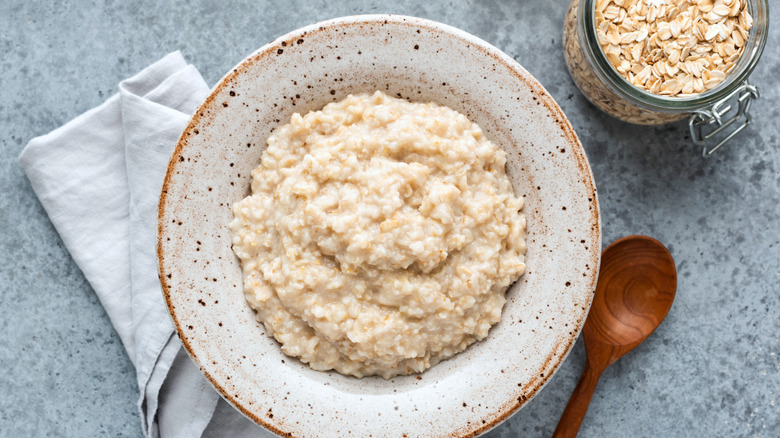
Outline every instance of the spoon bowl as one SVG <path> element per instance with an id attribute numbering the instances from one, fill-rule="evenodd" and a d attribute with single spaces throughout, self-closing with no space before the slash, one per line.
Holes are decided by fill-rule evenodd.
<path id="1" fill-rule="evenodd" d="M 591 308 L 583 329 L 587 358 L 586 367 L 580 380 L 572 395 L 553 435 L 554 438 L 572 437 L 576 436 L 600 376 L 607 367 L 640 344 L 661 324 L 671 307 L 676 291 L 676 268 L 671 254 L 660 242 L 650 237 L 634 235 L 619 239 L 604 250 L 596 289 Z"/>
<path id="2" fill-rule="evenodd" d="M 602 261 L 596 291 L 589 314 L 583 329 L 583 334 L 586 345 L 600 344 L 598 350 L 595 346 L 587 350 L 589 360 L 610 360 L 609 365 L 644 341 L 660 324 L 666 316 L 674 299 L 676 288 L 676 269 L 671 254 L 659 241 L 646 236 L 629 236 L 612 243 L 602 254 Z"/>

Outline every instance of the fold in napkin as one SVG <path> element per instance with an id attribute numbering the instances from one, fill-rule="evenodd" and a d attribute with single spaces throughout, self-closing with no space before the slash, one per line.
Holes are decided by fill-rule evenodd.
<path id="1" fill-rule="evenodd" d="M 256 426 L 222 400 L 183 350 L 165 306 L 158 277 L 156 251 L 157 207 L 166 169 L 176 143 L 190 116 L 209 93 L 209 88 L 196 69 L 176 51 L 119 84 L 119 92 L 102 104 L 46 135 L 32 139 L 21 153 L 20 162 L 42 204 L 71 255 L 97 294 L 135 367 L 140 394 L 138 404 L 144 433 L 146 437 L 253 436 L 272 436 Z"/>

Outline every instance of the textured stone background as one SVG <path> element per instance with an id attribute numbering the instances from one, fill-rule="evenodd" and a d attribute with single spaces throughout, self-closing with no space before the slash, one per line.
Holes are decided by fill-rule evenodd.
<path id="1" fill-rule="evenodd" d="M 459 27 L 499 47 L 535 75 L 556 99 L 578 132 L 590 159 L 600 194 L 605 244 L 627 234 L 649 234 L 666 243 L 674 254 L 680 278 L 676 301 L 666 321 L 648 341 L 605 372 L 581 429 L 581 437 L 668 436 L 739 436 L 778 437 L 780 429 L 780 331 L 780 155 L 778 151 L 780 42 L 773 31 L 762 61 L 751 78 L 763 94 L 754 106 L 755 124 L 733 144 L 706 161 L 689 142 L 685 123 L 652 128 L 630 126 L 601 114 L 580 95 L 566 72 L 561 44 L 561 29 L 567 1 L 288 1 L 275 4 L 264 1 L 104 1 L 82 0 L 72 2 L 0 0 L 0 319 L 0 436 L 140 437 L 134 371 L 97 298 L 63 246 L 16 161 L 28 139 L 49 132 L 113 94 L 119 81 L 178 48 L 211 85 L 245 56 L 277 36 L 318 20 L 359 13 L 384 12 L 421 16 Z M 488 437 L 550 436 L 584 365 L 585 353 L 581 339 L 550 384 L 524 409 Z M 771 20 L 780 22 L 776 7 Z"/>

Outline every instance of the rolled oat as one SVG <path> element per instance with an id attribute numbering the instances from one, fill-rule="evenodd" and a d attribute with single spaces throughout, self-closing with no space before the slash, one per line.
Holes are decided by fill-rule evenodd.
<path id="1" fill-rule="evenodd" d="M 660 95 L 685 97 L 717 87 L 726 75 L 732 71 L 744 50 L 744 45 L 753 21 L 747 8 L 747 0 L 598 0 L 596 4 L 595 15 L 596 33 L 603 52 L 611 64 L 625 79 L 638 88 Z"/>

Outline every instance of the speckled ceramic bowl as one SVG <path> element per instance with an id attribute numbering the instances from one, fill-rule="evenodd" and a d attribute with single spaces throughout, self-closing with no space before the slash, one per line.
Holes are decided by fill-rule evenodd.
<path id="1" fill-rule="evenodd" d="M 595 186 L 585 154 L 565 115 L 543 87 L 513 59 L 480 39 L 452 27 L 418 18 L 379 15 L 347 17 L 312 25 L 279 38 L 245 59 L 222 79 L 185 129 L 170 163 L 160 203 L 158 252 L 161 281 L 170 312 L 185 348 L 223 397 L 252 420 L 276 433 L 299 437 L 474 436 L 493 428 L 527 403 L 548 381 L 569 352 L 580 331 L 591 302 L 600 256 L 600 221 Z M 282 353 L 276 341 L 267 336 L 243 298 L 240 264 L 231 249 L 231 205 L 249 194 L 250 172 L 258 163 L 268 135 L 296 112 L 305 113 L 357 92 L 372 92 L 378 89 L 414 101 L 432 101 L 454 108 L 479 124 L 490 139 L 508 153 L 507 172 L 517 194 L 525 198 L 528 227 L 527 273 L 509 289 L 502 319 L 484 340 L 422 374 L 385 380 L 377 377 L 358 379 L 331 372 L 319 372 Z"/>

